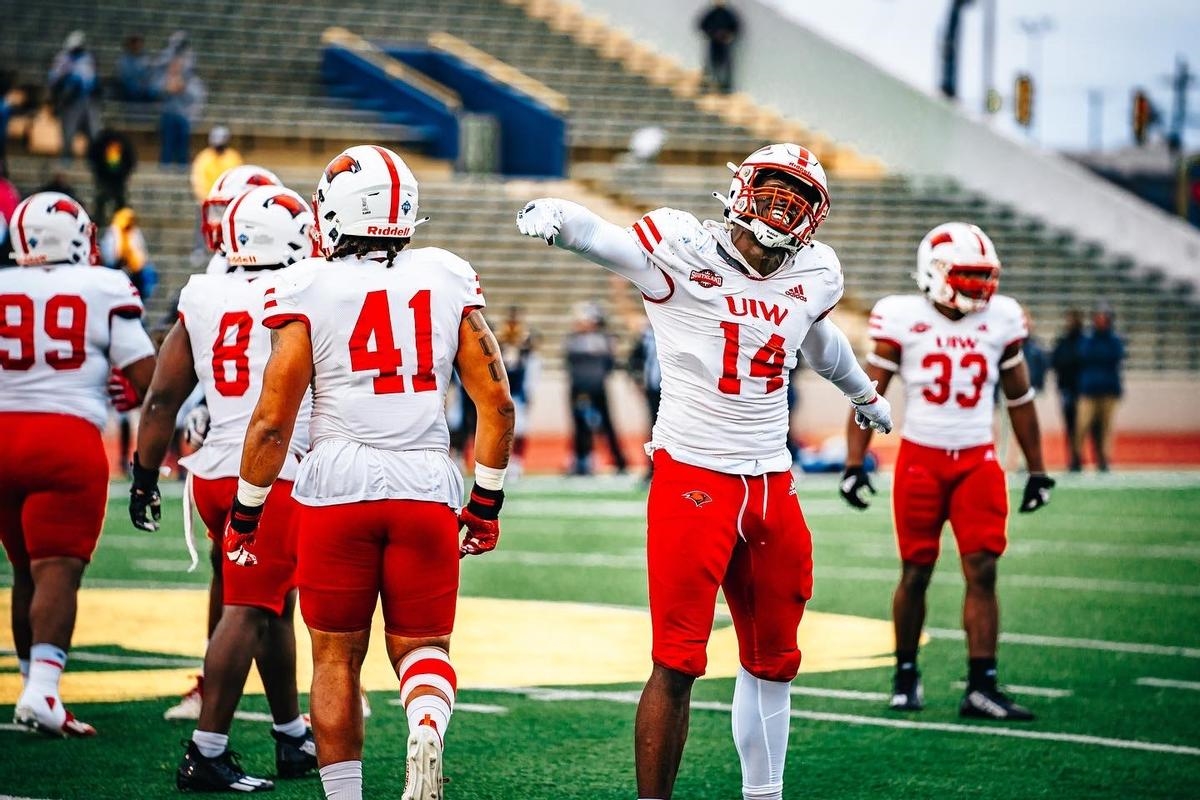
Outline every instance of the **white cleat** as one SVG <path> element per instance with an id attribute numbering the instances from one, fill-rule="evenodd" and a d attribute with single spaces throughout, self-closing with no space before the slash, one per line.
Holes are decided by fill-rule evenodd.
<path id="1" fill-rule="evenodd" d="M 179 703 L 167 709 L 163 715 L 164 720 L 198 720 L 200 715 L 202 701 L 203 675 L 197 675 L 193 687 L 182 696 Z"/>
<path id="2" fill-rule="evenodd" d="M 407 745 L 406 782 L 402 800 L 442 800 L 442 741 L 439 733 L 434 725 L 421 723 L 409 737 Z"/>
<path id="3" fill-rule="evenodd" d="M 63 706 L 61 699 L 55 696 L 38 696 L 26 691 L 21 696 L 16 706 L 13 719 L 14 723 L 35 732 L 54 737 L 73 738 L 83 738 L 96 735 L 96 729 L 89 724 L 76 719 L 72 713 Z"/>

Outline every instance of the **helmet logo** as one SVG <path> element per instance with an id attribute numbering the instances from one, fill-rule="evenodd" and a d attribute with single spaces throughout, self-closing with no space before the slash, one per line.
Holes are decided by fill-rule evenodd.
<path id="1" fill-rule="evenodd" d="M 244 232 L 239 234 L 237 238 L 239 243 L 244 246 L 249 242 L 249 238 Z"/>
<path id="2" fill-rule="evenodd" d="M 246 181 L 246 186 L 267 186 L 276 185 L 274 181 L 265 174 L 257 173 L 251 175 Z"/>
<path id="3" fill-rule="evenodd" d="M 268 198 L 263 205 L 263 209 L 268 208 L 272 205 L 277 205 L 282 207 L 295 219 L 307 210 L 307 206 L 299 199 L 291 195 L 280 193 Z"/>
<path id="4" fill-rule="evenodd" d="M 410 201 L 406 199 L 401 205 L 401 209 L 402 213 L 406 215 L 409 214 L 412 209 L 412 205 Z"/>
<path id="5" fill-rule="evenodd" d="M 46 211 L 51 212 L 55 211 L 69 214 L 73 217 L 78 217 L 81 212 L 80 206 L 72 200 L 65 198 L 60 198 L 53 203 Z"/>
<path id="6" fill-rule="evenodd" d="M 946 231 L 942 231 L 930 239 L 930 247 L 936 247 L 942 244 L 953 243 L 953 238 L 950 232 Z"/>
<path id="7" fill-rule="evenodd" d="M 331 182 L 340 174 L 347 173 L 354 174 L 360 172 L 362 168 L 360 163 L 355 159 L 347 154 L 343 153 L 331 161 L 324 172 L 324 176 L 327 182 Z"/>

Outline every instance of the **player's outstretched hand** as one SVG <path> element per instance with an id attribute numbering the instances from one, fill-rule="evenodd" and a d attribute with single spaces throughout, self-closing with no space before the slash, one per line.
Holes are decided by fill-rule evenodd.
<path id="1" fill-rule="evenodd" d="M 497 545 L 500 534 L 500 527 L 498 517 L 504 498 L 503 489 L 491 490 L 475 485 L 467 505 L 458 516 L 458 521 L 466 530 L 460 550 L 460 558 L 470 555 L 476 555 L 494 550 Z"/>
<path id="2" fill-rule="evenodd" d="M 868 490 L 872 496 L 876 494 L 868 473 L 862 465 L 857 466 L 848 466 L 844 471 L 839 488 L 840 494 L 847 503 L 858 509 L 867 509 L 870 504 L 861 496 L 864 489 Z"/>
<path id="3" fill-rule="evenodd" d="M 152 532 L 158 530 L 161 517 L 161 498 L 158 486 L 158 471 L 142 467 L 135 452 L 131 466 L 132 485 L 130 491 L 129 513 L 133 526 L 139 529 Z"/>
<path id="4" fill-rule="evenodd" d="M 1019 511 L 1023 513 L 1030 513 L 1049 503 L 1052 489 L 1057 485 L 1055 480 L 1044 474 L 1031 474 L 1026 483 Z"/>
<path id="5" fill-rule="evenodd" d="M 564 220 L 564 211 L 559 201 L 552 198 L 538 198 L 528 203 L 517 215 L 517 228 L 523 235 L 544 239 L 548 245 L 553 245 L 556 237 L 559 233 Z"/>
<path id="6" fill-rule="evenodd" d="M 113 367 L 110 374 L 107 386 L 107 392 L 115 410 L 121 413 L 125 413 L 139 407 L 140 401 L 137 391 L 124 373 L 120 369 Z"/>
<path id="7" fill-rule="evenodd" d="M 855 422 L 861 430 L 869 428 L 884 434 L 890 433 L 893 427 L 890 404 L 884 397 L 876 392 L 873 383 L 871 389 L 867 396 L 860 398 L 853 398 L 852 403 L 855 413 Z"/>
<path id="8" fill-rule="evenodd" d="M 227 559 L 239 566 L 254 566 L 257 562 L 257 557 L 247 548 L 255 542 L 255 535 L 264 506 L 248 506 L 235 499 L 223 537 L 223 548 Z"/>
<path id="9" fill-rule="evenodd" d="M 185 417 L 183 434 L 185 442 L 193 448 L 198 448 L 203 445 L 210 427 L 210 413 L 206 405 L 201 404 L 190 411 Z"/>

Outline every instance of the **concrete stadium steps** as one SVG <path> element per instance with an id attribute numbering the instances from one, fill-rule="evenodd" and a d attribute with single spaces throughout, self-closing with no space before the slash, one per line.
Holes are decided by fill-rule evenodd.
<path id="1" fill-rule="evenodd" d="M 561 369 L 561 342 L 569 327 L 572 305 L 593 300 L 612 310 L 615 295 L 609 274 L 563 251 L 520 236 L 515 229 L 515 213 L 526 199 L 546 193 L 535 189 L 535 182 L 513 188 L 498 178 L 476 178 L 434 173 L 421 179 L 420 211 L 432 220 L 420 229 L 415 246 L 443 247 L 470 261 L 480 274 L 489 305 L 488 317 L 498 323 L 510 306 L 521 306 L 531 327 L 538 332 L 550 371 Z M 163 170 L 152 164 L 139 167 L 130 182 L 129 203 L 137 212 L 160 278 L 159 287 L 149 304 L 147 323 L 152 327 L 162 324 L 171 303 L 190 275 L 203 269 L 193 267 L 190 261 L 198 212 L 186 173 Z M 86 168 L 78 162 L 64 167 L 57 160 L 15 156 L 10 163 L 12 180 L 26 193 L 40 186 L 51 172 L 61 171 L 75 190 L 79 200 L 90 210 L 93 200 L 92 181 Z M 320 167 L 298 167 L 263 162 L 303 196 L 309 196 L 319 177 Z M 632 304 L 637 293 L 622 282 L 616 291 Z M 611 216 L 632 218 L 636 212 L 629 210 Z M 564 192 L 587 202 L 577 189 Z"/>
<path id="2" fill-rule="evenodd" d="M 1038 337 L 1047 345 L 1057 334 L 1066 308 L 1088 309 L 1105 300 L 1116 308 L 1118 328 L 1129 346 L 1129 369 L 1200 372 L 1200 308 L 1191 296 L 1151 279 L 1132 277 L 1129 262 L 1106 257 L 1098 248 L 1077 241 L 1066 232 L 1053 230 L 944 182 L 915 183 L 900 177 L 866 180 L 831 178 L 832 212 L 818 236 L 837 250 L 845 272 L 849 300 L 864 310 L 885 294 L 916 290 L 911 278 L 917 243 L 932 226 L 955 218 L 980 224 L 995 241 L 1004 263 L 1001 291 L 1022 301 L 1036 326 Z M 654 167 L 635 171 L 594 163 L 573 168 L 572 177 L 644 211 L 661 206 L 677 207 L 704 217 L 716 218 L 721 208 L 710 192 L 726 190 L 727 171 L 720 168 Z"/>
<path id="3" fill-rule="evenodd" d="M 294 128 L 309 136 L 346 136 L 412 143 L 422 132 L 370 122 L 376 115 L 361 116 L 324 98 L 318 75 L 321 31 L 335 23 L 377 41 L 422 41 L 432 32 L 444 29 L 565 94 L 571 102 L 569 134 L 572 145 L 598 152 L 625 149 L 632 131 L 647 124 L 661 124 L 668 132 L 668 149 L 678 152 L 743 154 L 762 144 L 759 134 L 726 122 L 625 68 L 620 61 L 605 57 L 500 0 L 449 0 L 431 5 L 384 8 L 358 0 L 345 3 L 313 3 L 283 8 L 266 0 L 216 2 L 182 8 L 155 0 L 134 8 L 111 0 L 55 0 L 27 8 L 0 31 L 1 52 L 21 55 L 19 61 L 0 56 L 0 66 L 17 71 L 21 81 L 39 83 L 66 33 L 75 27 L 87 31 L 103 77 L 113 75 L 123 36 L 135 31 L 145 35 L 149 52 L 156 52 L 173 29 L 187 30 L 196 52 L 198 71 L 211 92 L 200 127 L 230 121 L 237 134 L 284 135 Z M 157 122 L 151 114 L 110 103 L 105 113 L 122 126 L 143 129 Z"/>

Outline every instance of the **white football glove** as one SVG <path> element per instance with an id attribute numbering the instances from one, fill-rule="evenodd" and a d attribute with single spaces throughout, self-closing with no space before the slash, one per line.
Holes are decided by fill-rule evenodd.
<path id="1" fill-rule="evenodd" d="M 210 427 L 210 414 L 206 405 L 200 405 L 188 412 L 185 418 L 183 435 L 186 443 L 193 448 L 199 448 L 204 442 Z"/>
<path id="2" fill-rule="evenodd" d="M 855 413 L 855 422 L 862 431 L 870 428 L 885 434 L 890 433 L 893 427 L 890 404 L 884 397 L 876 392 L 873 383 L 870 392 L 866 395 L 851 400 Z"/>
<path id="3" fill-rule="evenodd" d="M 517 226 L 520 233 L 527 236 L 544 239 L 548 245 L 553 245 L 555 238 L 559 233 L 565 217 L 564 211 L 559 200 L 552 198 L 538 198 L 528 203 L 517 215 Z"/>

